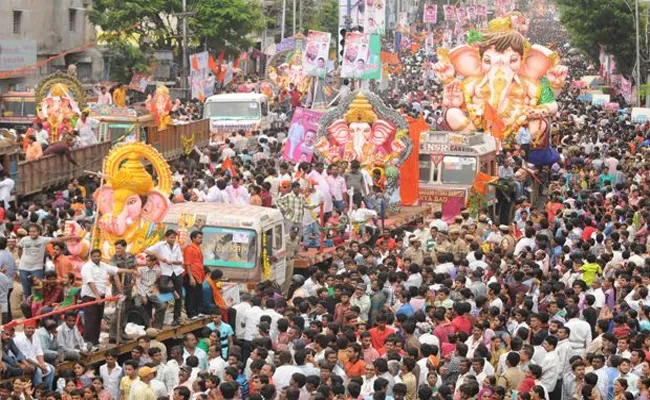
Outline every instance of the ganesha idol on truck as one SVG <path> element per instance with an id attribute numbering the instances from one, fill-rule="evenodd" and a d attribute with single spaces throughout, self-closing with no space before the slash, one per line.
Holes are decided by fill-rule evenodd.
<path id="1" fill-rule="evenodd" d="M 438 61 L 434 66 L 434 72 L 444 87 L 444 121 L 446 130 L 467 133 L 483 130 L 492 134 L 506 147 L 516 144 L 516 135 L 523 126 L 531 133 L 529 161 L 537 165 L 552 165 L 559 157 L 558 153 L 550 147 L 550 117 L 559 111 L 555 98 L 565 84 L 568 68 L 559 64 L 559 54 L 543 46 L 530 44 L 510 17 L 493 19 L 485 32 L 471 31 L 467 44 L 452 49 L 438 48 Z"/>

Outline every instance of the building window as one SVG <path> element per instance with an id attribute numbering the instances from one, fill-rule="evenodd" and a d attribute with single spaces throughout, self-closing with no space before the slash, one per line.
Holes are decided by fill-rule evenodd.
<path id="1" fill-rule="evenodd" d="M 22 11 L 13 11 L 13 33 L 16 34 L 20 34 L 22 30 Z"/>
<path id="2" fill-rule="evenodd" d="M 69 9 L 69 31 L 71 32 L 75 32 L 76 30 L 77 10 L 75 9 Z"/>

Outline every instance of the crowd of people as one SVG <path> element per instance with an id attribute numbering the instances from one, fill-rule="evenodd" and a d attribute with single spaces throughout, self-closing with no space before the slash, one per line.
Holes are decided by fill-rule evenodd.
<path id="1" fill-rule="evenodd" d="M 356 165 L 327 166 L 318 161 L 294 165 L 280 159 L 285 130 L 249 136 L 239 133 L 175 164 L 173 202 L 202 201 L 277 207 L 286 218 L 289 261 L 304 247 L 318 247 L 321 231 L 337 247 L 331 262 L 294 276 L 290 261 L 285 287 L 262 281 L 236 304 L 224 301 L 220 270 L 204 271 L 201 231 L 191 233 L 191 245 L 181 249 L 172 230 L 146 252 L 146 265 L 139 266 L 122 241 L 115 242 L 116 257 L 103 264 L 99 250 L 91 251 L 89 260 L 76 265 L 66 246 L 64 222 L 71 219 L 90 230 L 96 214 L 91 196 L 100 180 L 72 181 L 67 189 L 28 203 L 10 204 L 5 196 L 0 241 L 0 310 L 3 314 L 0 399 L 91 400 L 209 399 L 240 400 L 461 400 L 605 400 L 650 399 L 650 254 L 648 225 L 650 218 L 650 138 L 647 124 L 632 124 L 628 115 L 612 113 L 578 100 L 579 91 L 567 87 L 558 99 L 561 111 L 552 120 L 554 141 L 563 157 L 556 165 L 535 170 L 516 147 L 500 153 L 500 177 L 510 180 L 526 172 L 541 180 L 541 200 L 534 201 L 522 185 L 507 225 L 464 209 L 451 223 L 438 211 L 414 227 L 374 233 L 343 244 L 353 222 L 372 225 L 373 211 L 364 197 L 348 198 L 347 188 L 368 195 L 378 183 Z M 415 117 L 422 115 L 434 130 L 442 115 L 442 89 L 427 72 L 431 62 L 421 52 L 403 57 L 404 69 L 383 91 L 389 105 Z M 123 340 L 127 308 L 146 307 L 150 327 L 127 356 L 111 350 L 100 365 L 86 365 L 82 359 L 101 345 L 104 303 L 17 324 L 15 312 L 28 318 L 82 302 L 94 302 L 112 293 L 121 298 L 108 326 L 112 342 Z M 167 319 L 174 325 L 208 315 L 212 321 L 200 330 L 167 343 L 155 339 Z M 566 39 L 555 20 L 539 19 L 532 23 L 530 35 L 542 43 L 557 42 L 560 52 Z M 587 73 L 584 59 L 564 55 L 574 80 Z M 312 211 L 323 203 L 327 226 Z M 171 300 L 163 303 L 156 293 L 165 287 Z M 21 296 L 12 292 L 14 278 L 20 281 Z"/>

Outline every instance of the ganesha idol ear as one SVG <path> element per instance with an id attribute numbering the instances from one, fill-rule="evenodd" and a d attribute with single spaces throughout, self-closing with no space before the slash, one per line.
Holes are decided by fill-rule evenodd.
<path id="1" fill-rule="evenodd" d="M 454 48 L 449 53 L 449 58 L 451 63 L 454 67 L 456 72 L 464 77 L 479 76 L 482 74 L 481 65 L 481 57 L 478 48 L 466 45 L 462 45 Z"/>
<path id="2" fill-rule="evenodd" d="M 540 80 L 552 66 L 551 55 L 554 53 L 549 49 L 545 47 L 537 45 L 533 45 L 527 52 L 523 61 L 520 73 L 523 76 L 535 81 Z"/>
<path id="3" fill-rule="evenodd" d="M 110 187 L 99 187 L 93 194 L 93 199 L 98 205 L 99 212 L 103 215 L 111 213 L 113 209 L 114 201 L 114 190 Z"/>
<path id="4" fill-rule="evenodd" d="M 155 223 L 160 223 L 163 219 L 167 213 L 171 204 L 170 200 L 162 193 L 157 190 L 153 190 L 147 194 L 147 201 L 143 206 L 142 213 L 142 217 Z"/>

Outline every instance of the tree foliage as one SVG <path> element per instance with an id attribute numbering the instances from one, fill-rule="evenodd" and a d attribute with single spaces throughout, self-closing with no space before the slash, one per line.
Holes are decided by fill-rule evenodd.
<path id="1" fill-rule="evenodd" d="M 90 21 L 106 31 L 120 31 L 137 39 L 143 48 L 151 47 L 158 49 L 179 49 L 182 44 L 182 26 L 181 22 L 182 0 L 94 0 L 89 15 Z M 259 2 L 246 0 L 187 0 L 189 46 L 203 49 L 207 44 L 207 48 L 215 52 L 226 50 L 231 53 L 238 53 L 249 49 L 252 44 L 251 34 L 258 32 L 263 26 Z M 177 57 L 182 52 L 176 51 Z"/>
<path id="2" fill-rule="evenodd" d="M 330 32 L 335 40 L 338 36 L 338 31 L 339 7 L 338 0 L 323 0 L 313 2 L 313 8 L 307 8 L 306 6 L 303 13 L 305 32 L 309 30 L 315 30 L 325 32 Z"/>
<path id="3" fill-rule="evenodd" d="M 109 79 L 118 82 L 130 82 L 133 73 L 138 72 L 149 72 L 150 62 L 139 47 L 135 46 L 127 41 L 123 40 L 113 40 L 108 43 L 110 51 L 110 55 L 108 60 L 109 64 Z"/>
<path id="4" fill-rule="evenodd" d="M 594 60 L 598 60 L 601 45 L 605 52 L 613 55 L 616 61 L 618 72 L 628 77 L 632 75 L 636 57 L 634 14 L 630 7 L 634 7 L 634 0 L 629 0 L 626 5 L 626 0 L 556 0 L 561 12 L 561 21 L 570 35 L 572 44 L 582 50 Z M 641 47 L 645 49 L 645 39 L 641 37 Z M 646 32 L 643 24 L 640 32 Z"/>
<path id="5" fill-rule="evenodd" d="M 250 34 L 260 32 L 264 26 L 261 10 L 259 2 L 244 0 L 194 0 L 193 5 L 194 14 L 190 21 L 190 26 L 194 35 L 194 39 L 199 42 L 201 49 L 205 44 L 209 48 L 217 50 L 226 50 L 227 53 L 236 54 L 249 49 L 254 43 Z"/>

